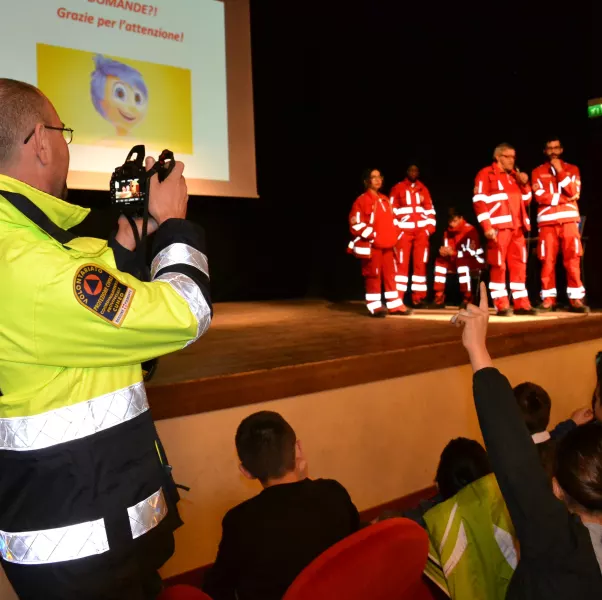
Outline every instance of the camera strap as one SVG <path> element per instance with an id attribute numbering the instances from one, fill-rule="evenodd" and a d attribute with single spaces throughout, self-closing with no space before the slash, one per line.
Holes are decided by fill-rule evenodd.
<path id="1" fill-rule="evenodd" d="M 68 231 L 61 228 L 57 225 L 34 203 L 26 197 L 18 193 L 1 190 L 0 195 L 6 199 L 10 203 L 25 216 L 36 225 L 51 237 L 63 245 L 67 244 L 78 236 Z"/>

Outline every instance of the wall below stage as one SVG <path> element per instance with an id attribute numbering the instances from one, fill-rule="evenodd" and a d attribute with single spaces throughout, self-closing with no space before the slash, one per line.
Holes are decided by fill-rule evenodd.
<path id="1" fill-rule="evenodd" d="M 169 577 L 213 562 L 221 534 L 221 521 L 227 509 L 259 492 L 259 484 L 245 480 L 239 472 L 234 443 L 235 430 L 244 417 L 258 410 L 277 410 L 291 423 L 303 445 L 313 478 L 324 477 L 337 479 L 347 488 L 360 511 L 395 499 L 431 485 L 441 450 L 451 438 L 460 436 L 481 439 L 472 399 L 471 367 L 463 366 L 302 396 L 291 397 L 264 403 L 160 421 L 157 426 L 178 482 L 191 487 L 191 492 L 183 492 L 180 510 L 185 524 L 176 534 L 176 553 L 162 570 L 163 577 Z M 552 424 L 568 417 L 574 409 L 590 402 L 595 382 L 594 358 L 602 343 L 601 339 L 497 359 L 494 363 L 514 384 L 529 380 L 542 385 L 552 396 Z"/>

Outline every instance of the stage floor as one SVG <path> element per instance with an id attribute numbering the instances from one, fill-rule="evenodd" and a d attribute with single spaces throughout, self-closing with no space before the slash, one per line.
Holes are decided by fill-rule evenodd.
<path id="1" fill-rule="evenodd" d="M 461 346 L 459 330 L 448 324 L 455 310 L 419 310 L 409 317 L 368 318 L 362 302 L 331 304 L 324 301 L 303 300 L 274 302 L 216 304 L 212 327 L 199 342 L 177 353 L 161 358 L 156 374 L 149 384 L 149 396 L 156 418 L 166 418 L 352 385 L 462 364 L 468 361 Z M 503 356 L 602 337 L 602 314 L 594 312 L 587 316 L 558 311 L 531 317 L 491 317 L 489 333 L 492 356 Z"/>

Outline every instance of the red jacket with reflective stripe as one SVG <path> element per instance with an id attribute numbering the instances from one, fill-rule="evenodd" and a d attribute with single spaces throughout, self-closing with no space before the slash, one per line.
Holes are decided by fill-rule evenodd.
<path id="1" fill-rule="evenodd" d="M 394 247 L 397 241 L 397 230 L 390 200 L 384 194 L 378 193 L 378 199 L 371 191 L 367 191 L 357 198 L 353 205 L 349 216 L 350 230 L 354 238 L 349 244 L 347 251 L 360 258 L 371 258 L 371 248 L 373 244 L 378 247 Z M 383 210 L 390 215 L 390 222 L 381 214 L 375 223 L 375 213 L 377 209 Z M 381 238 L 386 245 L 381 245 Z M 391 242 L 390 246 L 386 242 Z"/>
<path id="2" fill-rule="evenodd" d="M 463 227 L 457 231 L 446 229 L 444 233 L 444 238 L 443 245 L 452 249 L 455 253 L 455 258 L 464 258 L 473 259 L 480 264 L 484 263 L 483 254 L 483 250 L 480 243 L 480 238 L 477 229 L 472 225 L 467 222 L 465 222 Z"/>
<path id="3" fill-rule="evenodd" d="M 407 178 L 394 186 L 390 193 L 390 197 L 397 220 L 397 225 L 403 230 L 410 229 L 416 229 L 425 230 L 430 234 L 434 233 L 436 227 L 435 212 L 430 194 L 426 186 L 418 180 L 413 183 Z"/>
<path id="4" fill-rule="evenodd" d="M 562 170 L 558 172 L 548 162 L 536 168 L 532 174 L 532 180 L 533 190 L 538 207 L 538 226 L 542 226 L 581 221 L 577 202 L 579 198 L 581 189 L 581 182 L 579 168 L 573 165 L 562 161 Z"/>
<path id="5" fill-rule="evenodd" d="M 530 222 L 527 210 L 532 197 L 531 189 L 529 184 L 521 185 L 516 178 L 516 172 L 506 173 L 496 162 L 478 172 L 475 182 L 473 203 L 477 218 L 486 233 L 492 229 L 512 229 L 521 227 L 530 232 Z M 513 222 L 510 204 L 511 201 L 519 201 L 520 208 L 519 212 L 520 218 L 518 223 Z"/>

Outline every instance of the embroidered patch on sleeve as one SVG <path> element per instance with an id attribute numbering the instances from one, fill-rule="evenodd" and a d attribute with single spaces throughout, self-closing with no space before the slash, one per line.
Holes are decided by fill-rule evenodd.
<path id="1" fill-rule="evenodd" d="M 77 272 L 74 279 L 74 294 L 80 304 L 103 319 L 117 327 L 121 327 L 131 305 L 132 300 L 135 294 L 135 290 L 118 280 L 113 275 L 97 265 L 89 264 L 81 267 Z"/>

